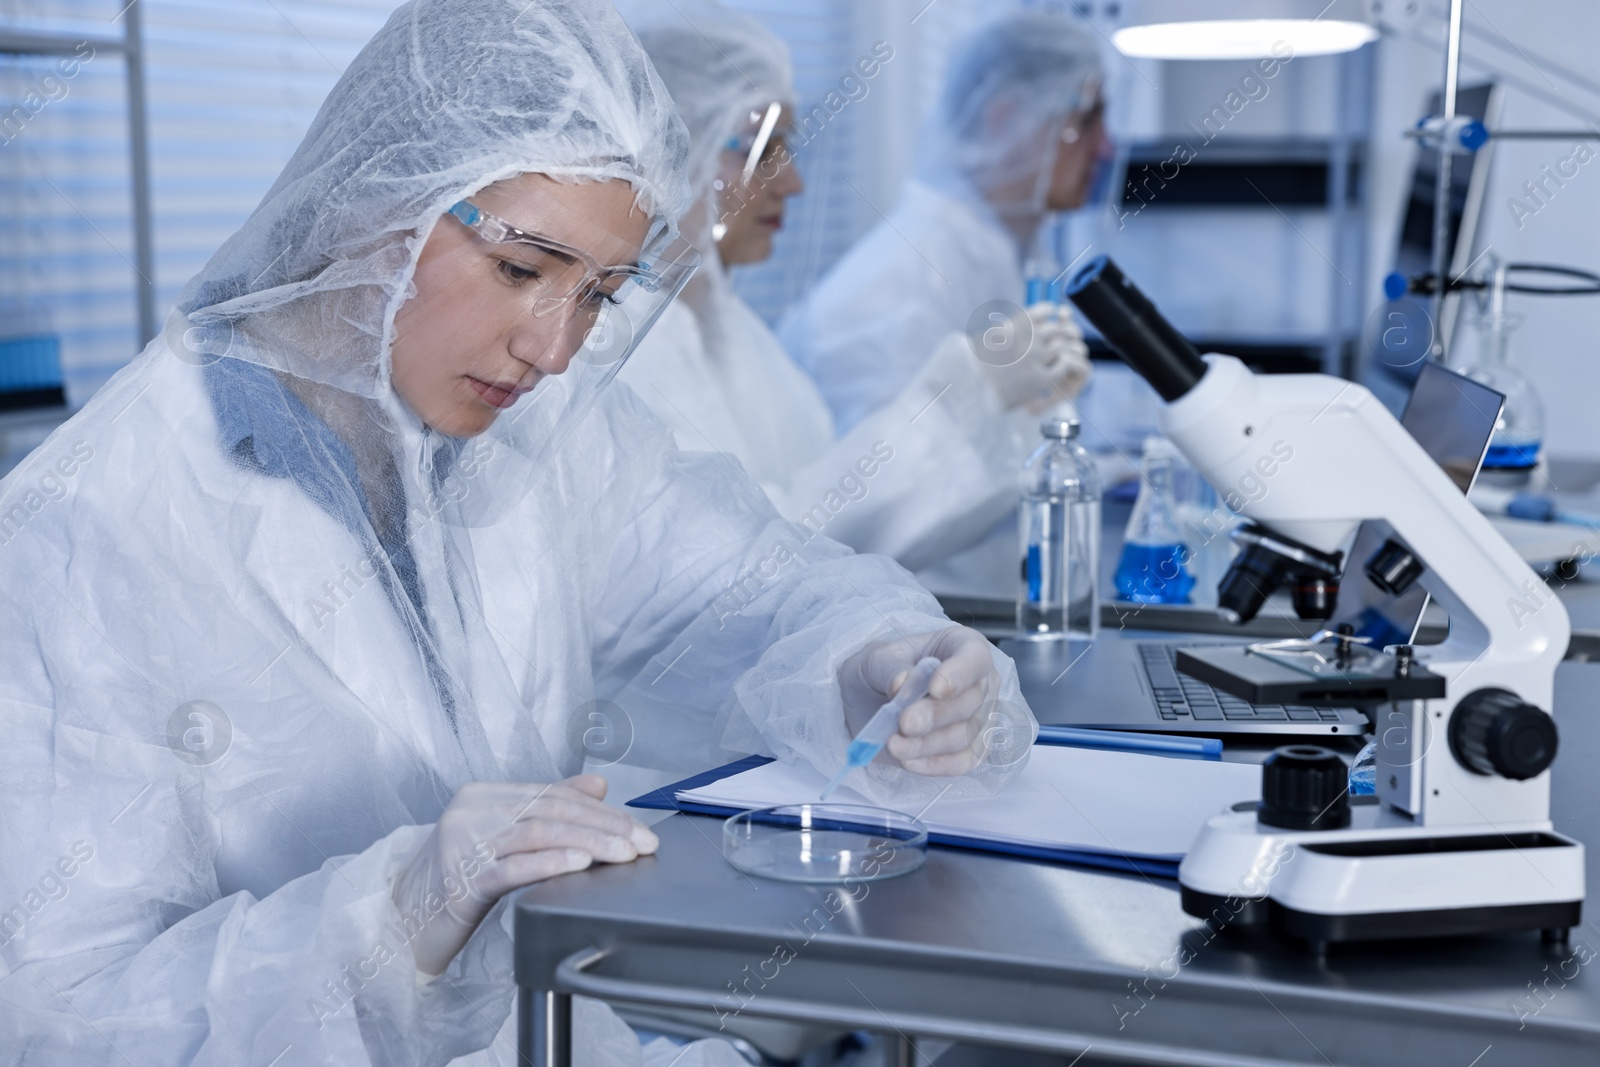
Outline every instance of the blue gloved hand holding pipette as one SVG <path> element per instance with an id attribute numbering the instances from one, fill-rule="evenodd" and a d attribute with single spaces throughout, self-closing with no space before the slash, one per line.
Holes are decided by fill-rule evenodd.
<path id="1" fill-rule="evenodd" d="M 983 757 L 983 736 L 999 690 L 1000 680 L 989 641 L 968 627 L 951 626 L 943 630 L 902 638 L 873 642 L 845 661 L 838 673 L 848 734 L 866 747 L 852 746 L 856 760 L 846 757 L 848 771 L 867 764 L 882 750 L 888 760 L 917 775 L 954 776 L 971 772 Z"/>

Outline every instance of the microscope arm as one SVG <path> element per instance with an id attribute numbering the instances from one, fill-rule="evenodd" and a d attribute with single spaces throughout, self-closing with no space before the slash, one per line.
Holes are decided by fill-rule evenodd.
<path id="1" fill-rule="evenodd" d="M 1419 581 L 1445 608 L 1450 618 L 1450 639 L 1430 657 L 1431 670 L 1459 663 L 1461 682 L 1476 688 L 1471 673 L 1493 674 L 1525 700 L 1549 708 L 1554 667 L 1565 654 L 1570 628 L 1564 607 L 1405 429 L 1363 386 L 1322 375 L 1255 376 L 1234 357 L 1211 355 L 1201 381 L 1159 413 L 1160 426 L 1214 487 L 1266 486 L 1255 501 L 1243 494 L 1240 514 L 1327 554 L 1338 551 L 1364 520 L 1384 520 L 1427 567 Z M 1361 567 L 1366 560 L 1349 560 L 1346 567 Z"/>

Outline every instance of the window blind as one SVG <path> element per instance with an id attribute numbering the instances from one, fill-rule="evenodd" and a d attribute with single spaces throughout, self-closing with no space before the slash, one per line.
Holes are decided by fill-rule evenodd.
<path id="1" fill-rule="evenodd" d="M 253 210 L 292 152 L 339 73 L 394 8 L 392 0 L 237 0 L 221 3 L 194 0 L 139 0 L 144 32 L 158 315 L 164 315 L 180 288 Z M 8 140 L 0 123 L 0 331 L 25 320 L 59 335 L 69 401 L 79 405 L 137 351 L 125 74 L 119 55 L 96 55 Z M 0 0 L 0 28 L 120 36 L 122 0 Z M 0 115 L 27 98 L 56 60 L 0 56 Z"/>

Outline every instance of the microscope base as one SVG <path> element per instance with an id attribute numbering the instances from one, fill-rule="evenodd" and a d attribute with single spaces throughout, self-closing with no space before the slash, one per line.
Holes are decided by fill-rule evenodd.
<path id="1" fill-rule="evenodd" d="M 1451 909 L 1330 915 L 1301 911 L 1284 906 L 1269 897 L 1256 917 L 1241 913 L 1232 919 L 1235 926 L 1250 927 L 1264 925 L 1312 946 L 1346 942 L 1426 938 L 1528 930 L 1545 931 L 1547 939 L 1565 943 L 1567 931 L 1581 922 L 1582 901 Z M 1230 899 L 1180 887 L 1184 912 L 1198 918 L 1213 918 L 1236 910 Z"/>
<path id="2" fill-rule="evenodd" d="M 1564 940 L 1566 930 L 1580 922 L 1585 887 L 1583 845 L 1550 831 L 1548 825 L 1491 830 L 1485 826 L 1419 827 L 1382 808 L 1366 807 L 1354 811 L 1354 826 L 1336 831 L 1291 831 L 1258 825 L 1253 812 L 1233 812 L 1211 818 L 1179 870 L 1184 911 L 1232 928 L 1267 926 L 1321 950 L 1331 943 L 1452 936 L 1520 930 L 1543 930 L 1547 940 Z"/>

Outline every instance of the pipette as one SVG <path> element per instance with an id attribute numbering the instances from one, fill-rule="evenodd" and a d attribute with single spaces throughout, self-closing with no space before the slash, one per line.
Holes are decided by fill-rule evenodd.
<path id="1" fill-rule="evenodd" d="M 911 670 L 893 698 L 881 706 L 849 745 L 845 764 L 822 791 L 820 799 L 825 800 L 832 791 L 839 786 L 850 772 L 871 762 L 898 728 L 899 716 L 904 709 L 927 695 L 930 683 L 941 661 L 933 657 L 924 657 Z"/>

